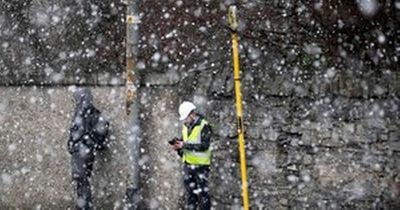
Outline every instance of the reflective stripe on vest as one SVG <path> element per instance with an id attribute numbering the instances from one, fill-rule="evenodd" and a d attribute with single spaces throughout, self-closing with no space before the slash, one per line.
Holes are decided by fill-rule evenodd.
<path id="1" fill-rule="evenodd" d="M 206 151 L 200 152 L 196 151 L 184 150 L 183 157 L 183 161 L 189 164 L 198 165 L 210 165 L 211 154 L 211 150 L 207 149 Z M 202 119 L 200 125 L 195 126 L 192 130 L 189 136 L 188 133 L 188 129 L 184 124 L 183 127 L 182 132 L 183 140 L 185 143 L 192 144 L 200 144 L 201 142 L 201 132 L 204 126 L 205 125 L 209 123 L 206 120 Z"/>

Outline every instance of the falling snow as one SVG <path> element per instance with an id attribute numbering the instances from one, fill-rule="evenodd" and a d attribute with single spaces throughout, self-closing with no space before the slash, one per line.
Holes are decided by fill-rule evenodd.
<path id="1" fill-rule="evenodd" d="M 227 16 L 228 8 L 235 1 L 183 0 L 162 1 L 150 0 L 138 2 L 132 22 L 127 21 L 127 10 L 133 1 L 43 1 L 1 1 L 0 6 L 0 202 L 0 209 L 31 207 L 37 209 L 71 208 L 75 200 L 71 172 L 71 158 L 67 145 L 71 124 L 83 125 L 83 119 L 75 117 L 73 95 L 80 87 L 89 87 L 93 94 L 93 103 L 102 113 L 102 119 L 111 123 L 110 145 L 106 151 L 97 151 L 91 180 L 95 208 L 118 209 L 129 207 L 127 197 L 130 187 L 139 184 L 138 199 L 142 209 L 183 209 L 185 197 L 182 174 L 182 161 L 178 154 L 169 147 L 168 140 L 181 136 L 182 121 L 178 119 L 178 107 L 181 102 L 188 100 L 196 104 L 198 112 L 206 117 L 213 130 L 211 146 L 213 152 L 209 183 L 213 209 L 242 209 L 241 159 L 238 141 L 240 127 L 244 133 L 249 193 L 251 209 L 393 209 L 399 206 L 399 162 L 400 158 L 399 107 L 399 58 L 398 23 L 399 1 L 358 0 L 352 1 L 238 1 L 238 31 L 230 30 Z M 238 38 L 240 78 L 233 74 L 232 36 L 235 32 Z M 239 119 L 237 111 L 238 81 L 240 81 L 243 112 Z M 91 149 L 82 146 L 78 153 L 84 155 Z M 86 200 L 77 199 L 76 204 L 83 207 Z M 100 124 L 97 129 L 100 133 L 106 131 Z M 133 104 L 127 103 L 129 97 L 133 97 Z M 133 57 L 127 62 L 130 50 Z M 135 118 L 140 122 L 132 125 Z M 134 112 L 127 116 L 128 109 Z"/>

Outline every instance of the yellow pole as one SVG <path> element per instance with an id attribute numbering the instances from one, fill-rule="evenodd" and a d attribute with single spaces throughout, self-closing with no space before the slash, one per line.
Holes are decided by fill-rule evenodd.
<path id="1" fill-rule="evenodd" d="M 236 100 L 237 124 L 239 145 L 240 159 L 241 170 L 242 188 L 243 206 L 245 210 L 249 210 L 248 186 L 247 177 L 246 158 L 244 140 L 244 134 L 243 117 L 242 104 L 241 87 L 240 74 L 239 55 L 238 44 L 237 25 L 238 27 L 236 16 L 236 6 L 231 5 L 229 8 L 228 18 L 230 26 L 232 30 L 232 50 L 234 73 L 235 96 Z"/>

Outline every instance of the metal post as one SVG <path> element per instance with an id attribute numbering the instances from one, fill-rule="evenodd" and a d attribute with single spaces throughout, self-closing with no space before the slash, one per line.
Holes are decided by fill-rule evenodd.
<path id="1" fill-rule="evenodd" d="M 237 123 L 238 138 L 239 144 L 240 160 L 241 172 L 242 186 L 243 208 L 247 210 L 249 209 L 248 186 L 247 177 L 246 158 L 244 140 L 244 132 L 243 119 L 242 102 L 241 89 L 240 70 L 239 59 L 238 38 L 237 31 L 238 25 L 236 15 L 237 7 L 233 5 L 229 7 L 228 19 L 232 32 L 232 53 L 234 72 L 234 77 L 235 95 L 236 101 Z"/>
<path id="2" fill-rule="evenodd" d="M 139 24 L 138 26 L 139 21 L 137 0 L 126 0 L 127 7 L 126 16 L 126 83 L 126 112 L 129 124 L 128 123 L 127 138 L 127 142 L 129 154 L 129 170 L 130 182 L 127 191 L 127 200 L 130 209 L 137 209 L 140 198 L 139 193 L 139 166 L 138 162 L 140 157 L 140 136 L 139 109 L 139 105 L 137 97 L 138 95 L 138 74 L 135 70 L 136 57 L 138 52 L 137 46 L 139 33 L 138 34 Z"/>

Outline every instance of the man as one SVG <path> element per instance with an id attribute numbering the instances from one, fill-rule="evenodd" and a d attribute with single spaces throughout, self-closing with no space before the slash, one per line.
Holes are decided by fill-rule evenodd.
<path id="1" fill-rule="evenodd" d="M 91 209 L 93 205 L 92 202 L 92 196 L 91 192 L 90 179 L 92 172 L 93 164 L 95 157 L 96 149 L 104 149 L 108 139 L 108 129 L 109 125 L 107 121 L 101 117 L 100 111 L 96 109 L 92 103 L 92 94 L 88 88 L 77 88 L 73 95 L 73 98 L 76 105 L 74 114 L 72 120 L 70 131 L 70 137 L 68 141 L 68 150 L 71 155 L 72 176 L 76 199 L 75 204 L 76 209 Z"/>
<path id="2" fill-rule="evenodd" d="M 211 204 L 208 186 L 208 178 L 210 169 L 211 153 L 210 146 L 211 130 L 210 126 L 203 116 L 199 114 L 195 111 L 196 107 L 193 103 L 185 101 L 180 105 L 179 110 L 180 120 L 183 121 L 182 134 L 182 140 L 173 142 L 172 148 L 177 151 L 183 159 L 184 167 L 184 183 L 188 196 L 186 205 L 186 209 L 196 209 L 199 205 L 201 209 L 207 210 L 211 208 Z"/>

